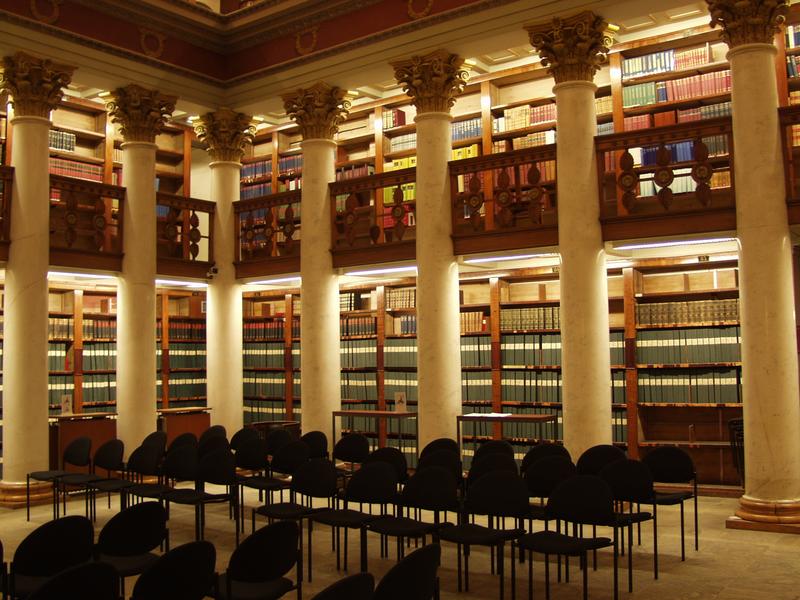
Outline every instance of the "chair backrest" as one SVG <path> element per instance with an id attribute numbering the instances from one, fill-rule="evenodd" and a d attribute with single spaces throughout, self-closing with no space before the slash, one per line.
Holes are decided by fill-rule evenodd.
<path id="1" fill-rule="evenodd" d="M 355 433 L 350 433 L 341 438 L 334 447 L 333 452 L 333 459 L 354 463 L 360 463 L 370 454 L 369 441 L 363 434 Z"/>
<path id="2" fill-rule="evenodd" d="M 124 443 L 118 439 L 112 439 L 101 445 L 94 454 L 93 465 L 95 469 L 99 468 L 108 471 L 114 471 L 121 470 L 123 465 Z"/>
<path id="3" fill-rule="evenodd" d="M 213 437 L 221 437 L 227 439 L 227 435 L 226 428 L 222 425 L 214 425 L 209 427 L 204 431 L 203 431 L 199 437 L 198 442 L 200 445 L 204 441 Z"/>
<path id="4" fill-rule="evenodd" d="M 262 471 L 266 469 L 267 465 L 267 442 L 259 437 L 253 439 L 248 439 L 241 442 L 235 450 L 236 464 L 239 468 L 256 471 Z"/>
<path id="5" fill-rule="evenodd" d="M 207 541 L 196 541 L 179 546 L 160 556 L 154 564 L 138 578 L 130 600 L 201 600 L 209 593 L 214 584 L 216 553 L 213 544 Z"/>
<path id="6" fill-rule="evenodd" d="M 254 439 L 261 439 L 257 429 L 250 427 L 244 427 L 235 432 L 230 441 L 230 445 L 233 450 L 238 451 L 239 449 L 244 443 Z"/>
<path id="7" fill-rule="evenodd" d="M 186 481 L 187 480 L 194 480 L 197 474 L 198 462 L 197 448 L 194 445 L 188 444 L 172 448 L 168 451 L 164 459 L 162 470 L 164 475 L 169 478 Z"/>
<path id="8" fill-rule="evenodd" d="M 448 450 L 457 454 L 458 455 L 460 451 L 457 441 L 451 438 L 437 438 L 425 445 L 419 455 L 420 461 L 426 456 L 431 453 L 443 450 Z"/>
<path id="9" fill-rule="evenodd" d="M 329 586 L 314 596 L 311 600 L 372 600 L 374 587 L 374 577 L 369 572 L 362 572 L 342 579 Z"/>
<path id="10" fill-rule="evenodd" d="M 292 474 L 303 464 L 308 461 L 310 454 L 310 450 L 306 442 L 299 441 L 293 441 L 280 448 L 273 457 L 270 463 L 270 470 L 284 474 Z"/>
<path id="11" fill-rule="evenodd" d="M 530 506 L 527 487 L 524 480 L 514 472 L 508 471 L 496 471 L 487 473 L 474 481 L 468 489 L 464 504 L 466 512 L 473 514 L 515 517 L 521 517 L 527 515 Z"/>
<path id="12" fill-rule="evenodd" d="M 615 500 L 620 501 L 643 503 L 650 501 L 654 498 L 653 481 L 651 473 L 647 466 L 638 460 L 624 459 L 612 463 L 603 468 L 600 473 L 600 477 L 608 484 L 612 491 L 612 495 Z"/>
<path id="13" fill-rule="evenodd" d="M 615 522 L 612 491 L 607 483 L 597 476 L 591 475 L 578 475 L 565 480 L 554 489 L 549 498 L 546 509 L 549 517 L 574 523 L 594 525 L 609 525 Z"/>
<path id="14" fill-rule="evenodd" d="M 483 456 L 497 453 L 507 455 L 513 459 L 514 455 L 514 450 L 510 443 L 504 440 L 490 440 L 480 445 L 475 451 L 473 458 L 473 462 L 478 460 Z"/>
<path id="15" fill-rule="evenodd" d="M 555 487 L 563 481 L 577 475 L 577 469 L 570 459 L 562 455 L 551 455 L 534 462 L 525 470 L 524 475 L 529 495 L 536 498 L 548 498 Z"/>
<path id="16" fill-rule="evenodd" d="M 443 468 L 453 475 L 457 481 L 461 481 L 463 475 L 462 464 L 459 454 L 449 449 L 440 449 L 429 452 L 419 459 L 416 469 L 417 472 L 432 467 L 438 467 Z"/>
<path id="17" fill-rule="evenodd" d="M 550 456 L 559 456 L 564 457 L 571 461 L 571 457 L 567 449 L 563 445 L 552 443 L 542 443 L 534 446 L 527 452 L 522 461 L 520 471 L 524 474 L 530 465 L 537 461 Z"/>
<path id="18" fill-rule="evenodd" d="M 740 477 L 741 484 L 744 486 L 745 476 L 744 438 L 744 418 L 737 418 L 728 420 L 729 440 L 733 458 L 734 465 Z"/>
<path id="19" fill-rule="evenodd" d="M 88 562 L 62 571 L 42 584 L 39 588 L 28 596 L 28 600 L 60 600 L 69 599 L 92 600 L 119 600 L 119 577 L 115 568 L 107 563 L 99 562 Z"/>
<path id="20" fill-rule="evenodd" d="M 235 458 L 232 452 L 226 448 L 220 448 L 203 456 L 199 461 L 197 479 L 204 482 L 220 485 L 233 485 L 236 481 L 235 467 L 236 469 Z"/>
<path id="21" fill-rule="evenodd" d="M 228 440 L 222 436 L 217 435 L 208 437 L 198 443 L 197 451 L 199 459 L 210 453 L 220 450 L 229 450 L 230 446 Z"/>
<path id="22" fill-rule="evenodd" d="M 155 445 L 158 449 L 160 454 L 163 455 L 166 450 L 167 438 L 166 432 L 162 431 L 154 431 L 146 436 L 141 445 Z"/>
<path id="23" fill-rule="evenodd" d="M 503 453 L 492 453 L 485 454 L 479 459 L 473 461 L 467 476 L 467 488 L 475 481 L 488 473 L 500 471 L 504 471 L 512 473 L 517 476 L 518 470 L 516 462 L 513 457 Z"/>
<path id="24" fill-rule="evenodd" d="M 83 467 L 89 465 L 91 458 L 91 439 L 88 437 L 78 437 L 70 442 L 65 449 L 62 458 L 64 466 L 68 465 Z"/>
<path id="25" fill-rule="evenodd" d="M 397 448 L 391 447 L 383 447 L 375 450 L 368 455 L 364 460 L 362 464 L 367 464 L 371 462 L 385 462 L 391 465 L 395 470 L 398 477 L 398 481 L 403 482 L 408 478 L 408 467 L 405 455 Z"/>
<path id="26" fill-rule="evenodd" d="M 272 524 L 262 527 L 246 538 L 236 547 L 231 555 L 228 566 L 228 576 L 232 581 L 251 582 L 271 581 L 283 576 L 297 563 L 299 546 L 299 529 L 297 523 L 293 521 L 278 521 Z"/>
<path id="27" fill-rule="evenodd" d="M 673 446 L 661 446 L 651 450 L 643 457 L 642 461 L 649 469 L 654 481 L 665 483 L 688 483 L 695 479 L 695 466 L 689 454 L 681 448 Z"/>
<path id="28" fill-rule="evenodd" d="M 265 439 L 267 443 L 267 453 L 271 456 L 275 455 L 278 450 L 292 441 L 291 433 L 286 429 L 282 427 L 278 427 L 269 430 L 266 435 Z"/>
<path id="29" fill-rule="evenodd" d="M 395 469 L 387 463 L 379 462 L 363 465 L 349 480 L 344 494 L 347 501 L 377 504 L 389 503 L 395 499 L 398 481 Z"/>
<path id="30" fill-rule="evenodd" d="M 621 450 L 613 445 L 601 444 L 592 447 L 586 450 L 579 458 L 576 464 L 577 472 L 582 475 L 598 475 L 605 466 L 611 463 L 625 458 L 625 453 Z"/>
<path id="31" fill-rule="evenodd" d="M 297 469 L 292 476 L 291 489 L 303 495 L 315 498 L 331 498 L 337 494 L 337 473 L 332 461 L 324 458 L 312 458 Z"/>
<path id="32" fill-rule="evenodd" d="M 167 535 L 167 516 L 165 508 L 158 502 L 143 502 L 127 507 L 115 515 L 107 522 L 98 535 L 97 549 L 102 555 L 119 556 L 134 556 L 144 554 L 151 551 L 160 545 Z"/>
<path id="33" fill-rule="evenodd" d="M 434 511 L 445 510 L 458 510 L 458 483 L 452 473 L 441 467 L 431 466 L 423 470 L 417 470 L 414 475 L 409 478 L 401 491 L 400 502 L 405 506 Z"/>
<path id="34" fill-rule="evenodd" d="M 441 550 L 439 544 L 429 544 L 411 553 L 391 568 L 381 580 L 375 589 L 373 600 L 430 600 L 434 598 L 438 588 L 437 573 L 440 562 Z"/>
<path id="35" fill-rule="evenodd" d="M 328 458 L 328 440 L 326 435 L 323 431 L 315 430 L 303 434 L 300 439 L 308 445 L 311 451 L 310 458 Z"/>
<path id="36" fill-rule="evenodd" d="M 197 436 L 193 433 L 187 432 L 179 435 L 171 441 L 167 449 L 167 454 L 180 447 L 186 446 L 190 446 L 197 450 L 198 443 Z"/>
<path id="37" fill-rule="evenodd" d="M 163 456 L 163 452 L 158 444 L 153 443 L 145 445 L 144 443 L 131 453 L 127 465 L 127 469 L 131 472 L 145 476 L 158 475 L 159 469 Z"/>
<path id="38" fill-rule="evenodd" d="M 34 576 L 51 576 L 65 569 L 88 561 L 92 556 L 94 533 L 91 521 L 85 517 L 74 515 L 46 522 L 27 535 L 18 546 L 13 556 L 11 568 L 13 573 Z"/>

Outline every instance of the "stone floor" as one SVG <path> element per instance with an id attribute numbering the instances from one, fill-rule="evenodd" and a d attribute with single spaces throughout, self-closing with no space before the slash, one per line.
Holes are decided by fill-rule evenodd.
<path id="1" fill-rule="evenodd" d="M 622 561 L 620 572 L 620 598 L 656 599 L 749 600 L 762 598 L 773 600 L 800 600 L 800 536 L 725 529 L 725 519 L 735 511 L 736 499 L 702 497 L 700 514 L 700 552 L 695 552 L 691 545 L 691 512 L 687 506 L 687 561 L 680 562 L 678 509 L 662 509 L 659 513 L 659 544 L 660 578 L 655 582 L 652 573 L 652 532 L 649 525 L 644 528 L 642 546 L 634 548 L 634 594 L 627 594 L 627 574 Z M 470 561 L 470 593 L 456 592 L 456 558 L 454 545 L 445 543 L 440 571 L 442 599 L 499 597 L 498 578 L 489 574 L 488 550 L 474 548 Z M 335 555 L 331 551 L 329 530 L 321 525 L 314 529 L 313 583 L 304 582 L 302 598 L 309 598 L 329 584 L 347 574 L 335 569 Z M 16 547 L 23 537 L 51 516 L 50 505 L 34 507 L 31 522 L 25 522 L 25 510 L 0 509 L 0 537 L 5 549 L 4 559 L 10 562 Z M 207 513 L 206 538 L 214 543 L 218 551 L 217 568 L 223 571 L 234 544 L 233 528 L 224 506 L 212 506 Z M 607 599 L 612 597 L 610 552 L 601 550 L 598 570 L 589 572 L 589 592 L 592 599 Z M 169 525 L 173 547 L 193 539 L 193 512 L 185 507 L 173 506 Z M 581 598 L 580 574 L 573 564 L 571 583 L 555 582 L 555 568 L 551 570 L 551 590 L 553 600 Z M 369 540 L 369 570 L 379 579 L 394 563 L 393 559 L 379 559 L 377 537 Z M 535 596 L 543 598 L 543 563 L 535 562 Z M 527 568 L 517 571 L 518 597 L 527 599 Z M 105 502 L 98 502 L 97 532 L 116 509 L 107 510 Z M 358 536 L 350 535 L 350 559 L 351 573 L 357 568 Z M 82 514 L 83 500 L 76 498 L 70 502 L 69 514 Z M 257 504 L 253 494 L 247 500 L 249 507 Z M 510 597 L 507 561 L 506 597 Z M 130 579 L 127 584 L 128 595 L 133 583 Z M 395 546 L 389 545 L 393 557 Z"/>

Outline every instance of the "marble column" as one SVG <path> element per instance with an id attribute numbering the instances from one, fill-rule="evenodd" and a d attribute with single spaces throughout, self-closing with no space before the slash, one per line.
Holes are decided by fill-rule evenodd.
<path id="1" fill-rule="evenodd" d="M 599 216 L 599 196 L 594 145 L 596 127 L 594 75 L 605 58 L 612 41 L 612 33 L 606 21 L 586 10 L 577 15 L 526 28 L 532 44 L 555 79 L 554 91 L 557 105 L 557 178 L 559 249 L 561 257 L 560 282 L 560 318 L 562 353 L 562 396 L 565 446 L 576 459 L 587 449 L 595 445 L 611 443 L 610 365 L 608 299 L 604 246 Z"/>
<path id="2" fill-rule="evenodd" d="M 21 53 L 3 58 L 3 74 L 0 87 L 9 93 L 14 110 L 11 164 L 15 168 L 11 209 L 9 258 L 6 267 L 4 296 L 3 385 L 3 481 L 0 493 L 4 504 L 13 504 L 25 497 L 24 483 L 28 472 L 48 468 L 49 456 L 48 421 L 48 287 L 47 276 L 49 261 L 49 161 L 48 138 L 51 111 L 57 108 L 62 95 L 62 88 L 70 82 L 74 68 Z"/>
<path id="3" fill-rule="evenodd" d="M 117 435 L 125 443 L 126 453 L 131 453 L 156 426 L 156 243 L 155 138 L 174 109 L 176 98 L 132 84 L 115 90 L 107 107 L 114 122 L 119 124 L 124 141 L 122 145 L 123 179 L 127 192 L 123 207 L 123 263 L 119 280 L 117 300 Z"/>
<path id="4" fill-rule="evenodd" d="M 466 83 L 467 73 L 462 67 L 464 59 L 443 50 L 438 50 L 430 54 L 392 63 L 397 81 L 402 85 L 416 107 L 417 147 L 416 191 L 416 255 L 418 271 L 416 301 L 417 324 L 419 449 L 438 437 L 456 438 L 456 417 L 462 413 L 460 345 L 460 314 L 458 268 L 453 251 L 451 203 L 448 163 L 451 157 L 451 108 Z"/>
<path id="5" fill-rule="evenodd" d="M 331 430 L 331 412 L 341 409 L 340 373 L 339 308 L 338 278 L 332 263 L 331 200 L 328 185 L 335 180 L 335 161 L 336 145 L 333 139 L 339 125 L 345 118 L 350 105 L 345 90 L 319 82 L 312 86 L 283 96 L 286 113 L 300 126 L 302 136 L 303 168 L 301 207 L 301 356 L 302 389 L 301 396 L 301 420 L 303 432 L 318 430 L 327 434 L 331 448 L 336 438 L 336 432 Z"/>
<path id="6" fill-rule="evenodd" d="M 728 58 L 731 65 L 737 225 L 739 245 L 739 270 L 743 409 L 745 425 L 745 490 L 736 515 L 748 521 L 800 523 L 800 402 L 793 290 L 792 251 L 786 204 L 782 148 L 777 109 L 778 105 L 773 38 L 788 11 L 787 2 L 751 1 L 708 1 L 713 24 L 722 26 L 722 37 L 729 47 Z"/>
<path id="7" fill-rule="evenodd" d="M 194 127 L 199 139 L 206 144 L 211 160 L 211 199 L 216 203 L 213 228 L 213 256 L 217 271 L 209 283 L 207 297 L 207 393 L 212 423 L 224 425 L 230 436 L 243 426 L 243 387 L 241 374 L 243 367 L 242 315 L 242 290 L 236 279 L 234 238 L 235 222 L 233 203 L 239 196 L 241 165 L 245 144 L 252 142 L 253 130 L 249 116 L 221 107 L 218 111 L 204 114 Z"/>

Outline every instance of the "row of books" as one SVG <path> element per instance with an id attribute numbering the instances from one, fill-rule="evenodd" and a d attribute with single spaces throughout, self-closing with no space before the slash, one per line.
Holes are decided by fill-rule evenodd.
<path id="1" fill-rule="evenodd" d="M 240 200 L 247 200 L 264 196 L 271 195 L 272 193 L 272 186 L 271 182 L 266 182 L 245 186 L 240 188 Z"/>
<path id="2" fill-rule="evenodd" d="M 510 371 L 504 370 L 501 374 L 501 397 L 503 401 L 534 403 L 557 403 L 561 402 L 562 387 L 560 371 Z"/>
<path id="3" fill-rule="evenodd" d="M 795 48 L 800 46 L 800 26 L 796 25 L 785 25 L 785 40 L 787 48 Z"/>
<path id="4" fill-rule="evenodd" d="M 687 194 L 694 193 L 697 187 L 697 182 L 691 177 L 691 168 L 675 169 L 673 173 L 674 178 L 668 187 L 674 194 Z M 638 192 L 638 196 L 645 197 L 652 196 L 656 196 L 661 188 L 655 182 L 651 175 L 645 175 L 639 183 Z M 709 184 L 710 189 L 725 188 L 730 187 L 731 183 L 730 172 L 729 170 L 713 172 Z"/>
<path id="5" fill-rule="evenodd" d="M 505 331 L 525 330 L 538 329 L 558 329 L 560 326 L 560 311 L 559 306 L 542 306 L 540 307 L 518 308 L 509 308 L 501 309 L 500 314 L 500 330 Z"/>
<path id="6" fill-rule="evenodd" d="M 86 318 L 84 315 L 82 329 L 82 333 L 84 340 L 101 339 L 116 339 L 116 319 L 99 317 Z"/>
<path id="7" fill-rule="evenodd" d="M 249 425 L 253 423 L 268 421 L 281 421 L 286 419 L 285 403 L 283 399 L 278 400 L 258 399 L 248 398 L 244 400 L 243 413 L 243 419 L 244 425 Z"/>
<path id="8" fill-rule="evenodd" d="M 730 404 L 741 402 L 741 377 L 737 368 L 730 369 L 686 371 L 686 370 L 639 371 L 638 376 L 638 402 L 643 403 L 688 403 L 713 404 L 717 403 Z"/>
<path id="9" fill-rule="evenodd" d="M 66 371 L 71 370 L 73 357 L 68 343 L 56 342 L 50 342 L 48 345 L 48 371 Z"/>
<path id="10" fill-rule="evenodd" d="M 272 170 L 272 159 L 267 159 L 249 163 L 243 164 L 241 168 L 241 176 L 240 180 L 242 184 L 246 184 L 264 178 L 271 176 Z"/>
<path id="11" fill-rule="evenodd" d="M 451 123 L 451 139 L 455 141 L 482 136 L 481 117 L 476 117 L 462 121 L 458 121 Z"/>
<path id="12" fill-rule="evenodd" d="M 269 318 L 269 320 L 245 321 L 243 328 L 243 340 L 259 340 L 268 339 L 283 340 L 285 336 L 286 318 L 279 316 Z"/>
<path id="13" fill-rule="evenodd" d="M 170 369 L 206 369 L 206 347 L 205 343 L 182 343 L 169 348 L 169 363 Z M 171 381 L 173 375 L 170 375 L 170 383 Z"/>
<path id="14" fill-rule="evenodd" d="M 71 400 L 74 394 L 74 381 L 72 375 L 48 375 L 48 404 L 51 416 L 60 414 L 62 405 L 66 403 L 71 406 Z M 86 378 L 84 378 L 84 399 L 86 395 Z M 70 398 L 63 398 L 66 396 Z"/>
<path id="15" fill-rule="evenodd" d="M 383 130 L 391 129 L 392 128 L 402 126 L 406 124 L 406 115 L 404 111 L 400 109 L 395 108 L 393 109 L 385 109 L 382 114 L 382 126 Z"/>
<path id="16" fill-rule="evenodd" d="M 169 340 L 204 340 L 206 336 L 206 326 L 205 322 L 193 321 L 177 321 L 172 319 L 169 321 L 168 332 Z M 157 328 L 157 337 L 160 338 L 162 333 L 160 329 L 161 322 L 159 322 Z"/>
<path id="17" fill-rule="evenodd" d="M 375 172 L 375 167 L 371 164 L 361 164 L 359 165 L 353 165 L 346 167 L 340 168 L 336 170 L 336 181 L 348 180 L 373 175 Z"/>
<path id="18" fill-rule="evenodd" d="M 386 330 L 388 335 L 398 335 L 417 334 L 417 322 L 416 315 L 410 314 L 405 315 L 399 315 L 394 317 L 390 316 L 386 316 Z"/>
<path id="19" fill-rule="evenodd" d="M 393 401 L 397 394 L 405 394 L 407 403 L 416 402 L 418 399 L 418 385 L 416 372 L 393 372 L 385 374 L 384 381 L 384 397 L 389 401 Z"/>
<path id="20" fill-rule="evenodd" d="M 115 342 L 96 342 L 85 345 L 82 351 L 82 366 L 84 373 L 88 371 L 107 370 L 116 370 L 117 347 Z"/>
<path id="21" fill-rule="evenodd" d="M 169 396 L 170 400 L 190 399 L 195 401 L 206 396 L 206 378 L 197 373 L 171 373 L 169 377 Z M 159 389 L 157 397 L 162 397 Z"/>
<path id="22" fill-rule="evenodd" d="M 694 151 L 694 141 L 682 141 L 663 145 L 670 154 L 670 163 L 681 162 L 691 162 L 695 160 Z M 660 146 L 646 146 L 648 147 L 634 148 L 629 150 L 634 159 L 634 163 L 644 166 L 656 165 Z M 720 135 L 703 138 L 703 142 L 708 150 L 709 157 L 728 155 L 729 150 L 727 136 Z"/>
<path id="23" fill-rule="evenodd" d="M 706 46 L 700 47 L 681 50 L 669 49 L 641 56 L 625 58 L 622 64 L 622 74 L 623 78 L 642 76 L 679 70 L 683 70 L 708 64 L 709 54 Z"/>
<path id="24" fill-rule="evenodd" d="M 549 130 L 531 133 L 522 137 L 514 138 L 512 142 L 514 151 L 515 150 L 556 143 L 556 129 L 549 129 Z"/>
<path id="25" fill-rule="evenodd" d="M 787 69 L 787 75 L 792 78 L 800 76 L 800 56 L 796 55 L 786 57 Z"/>
<path id="26" fill-rule="evenodd" d="M 298 176 L 293 178 L 284 178 L 279 181 L 278 188 L 278 192 L 294 191 L 302 189 L 302 178 Z M 299 218 L 299 214 L 294 216 Z M 295 205 L 299 208 L 299 204 Z M 295 211 L 299 213 L 299 210 Z"/>
<path id="27" fill-rule="evenodd" d="M 490 372 L 462 372 L 461 377 L 461 394 L 462 402 L 477 401 L 491 401 L 492 395 L 492 376 Z"/>
<path id="28" fill-rule="evenodd" d="M 393 161 L 384 164 L 384 172 L 399 170 L 416 166 L 417 156 L 411 156 L 392 160 Z M 403 201 L 407 202 L 415 200 L 416 196 L 416 186 L 415 182 L 410 182 L 399 185 L 403 194 Z M 394 204 L 394 194 L 396 186 L 383 188 L 383 193 L 384 205 L 390 205 Z M 393 222 L 385 222 L 385 227 L 391 227 Z"/>
<path id="29" fill-rule="evenodd" d="M 730 101 L 697 107 L 677 110 L 677 123 L 695 121 L 707 119 L 732 116 L 732 106 Z"/>
<path id="30" fill-rule="evenodd" d="M 388 152 L 397 152 L 416 148 L 417 144 L 417 136 L 416 132 L 409 133 L 387 138 L 388 142 Z"/>
<path id="31" fill-rule="evenodd" d="M 685 364 L 733 363 L 741 360 L 740 345 L 740 329 L 737 325 L 726 327 L 681 328 L 652 330 L 638 330 L 637 335 L 636 359 L 638 364 Z"/>
<path id="32" fill-rule="evenodd" d="M 723 70 L 674 80 L 655 82 L 649 82 L 623 87 L 623 107 L 628 108 L 653 104 L 662 102 L 677 101 L 710 95 L 716 95 L 730 92 L 731 84 L 730 70 Z"/>
<path id="33" fill-rule="evenodd" d="M 386 309 L 415 308 L 416 302 L 416 288 L 412 287 L 406 288 L 388 288 L 385 295 Z"/>
<path id="34" fill-rule="evenodd" d="M 525 334 L 502 335 L 501 340 L 501 364 L 505 367 L 523 367 L 535 365 L 561 365 L 561 333 L 529 333 Z"/>
<path id="35" fill-rule="evenodd" d="M 614 123 L 610 121 L 603 123 L 599 123 L 597 126 L 597 135 L 606 135 L 615 133 Z"/>
<path id="36" fill-rule="evenodd" d="M 739 321 L 739 298 L 730 299 L 691 301 L 639 303 L 635 308 L 635 315 L 636 323 L 640 325 L 673 325 L 693 323 L 710 323 L 734 321 Z"/>
<path id="37" fill-rule="evenodd" d="M 376 367 L 377 350 L 375 339 L 340 340 L 340 364 L 342 368 L 372 368 Z"/>
<path id="38" fill-rule="evenodd" d="M 282 341 L 279 342 L 247 342 L 243 344 L 243 365 L 245 369 L 250 368 L 284 368 L 284 345 Z"/>
<path id="39" fill-rule="evenodd" d="M 376 373 L 358 373 L 351 372 L 347 373 L 341 373 L 340 379 L 341 399 L 366 400 L 377 401 L 377 382 Z"/>
<path id="40" fill-rule="evenodd" d="M 85 374 L 83 377 L 83 404 L 108 403 L 112 403 L 116 401 L 116 375 L 113 373 L 100 373 L 96 374 Z"/>
<path id="41" fill-rule="evenodd" d="M 488 336 L 463 336 L 461 339 L 461 363 L 462 367 L 491 367 L 491 338 Z"/>
<path id="42" fill-rule="evenodd" d="M 358 310 L 362 308 L 362 300 L 360 292 L 340 292 L 339 296 L 340 304 L 340 312 Z"/>
<path id="43" fill-rule="evenodd" d="M 93 181 L 103 183 L 103 166 L 94 164 L 52 157 L 49 157 L 49 173 L 68 177 Z"/>
<path id="44" fill-rule="evenodd" d="M 489 330 L 489 317 L 485 315 L 482 311 L 468 311 L 460 313 L 460 330 L 462 334 L 467 333 L 481 332 Z"/>
<path id="45" fill-rule="evenodd" d="M 243 375 L 243 394 L 246 398 L 257 397 L 284 398 L 286 394 L 286 379 L 284 373 L 262 372 L 256 373 L 250 372 Z"/>
<path id="46" fill-rule="evenodd" d="M 340 335 L 345 336 L 375 335 L 377 331 L 377 326 L 376 317 L 372 316 L 362 316 L 358 317 L 344 317 L 340 318 Z"/>
<path id="47" fill-rule="evenodd" d="M 69 317 L 50 317 L 48 321 L 48 339 L 72 339 L 74 332 L 74 319 Z"/>
<path id="48" fill-rule="evenodd" d="M 390 338 L 385 340 L 384 347 L 384 366 L 388 368 L 398 367 L 403 368 L 417 368 L 417 343 L 415 338 Z"/>
<path id="49" fill-rule="evenodd" d="M 76 143 L 76 134 L 51 129 L 49 132 L 48 141 L 49 148 L 62 151 L 73 152 L 75 151 Z"/>
<path id="50" fill-rule="evenodd" d="M 451 151 L 451 160 L 454 161 L 470 158 L 476 157 L 480 156 L 480 147 L 477 143 L 457 148 L 453 148 Z"/>
<path id="51" fill-rule="evenodd" d="M 302 170 L 303 162 L 303 155 L 299 153 L 291 156 L 280 157 L 278 161 L 278 167 L 280 174 L 298 172 Z"/>

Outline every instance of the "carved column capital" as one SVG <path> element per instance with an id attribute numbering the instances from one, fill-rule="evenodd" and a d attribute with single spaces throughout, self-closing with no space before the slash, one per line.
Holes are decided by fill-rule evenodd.
<path id="1" fill-rule="evenodd" d="M 722 27 L 722 38 L 730 48 L 746 44 L 757 43 L 773 44 L 773 37 L 785 20 L 789 8 L 787 0 L 706 0 L 711 17 L 710 27 L 714 27 L 718 25 Z"/>
<path id="2" fill-rule="evenodd" d="M 146 89 L 134 83 L 125 87 L 115 89 L 111 93 L 113 99 L 107 103 L 106 107 L 110 114 L 113 122 L 120 124 L 122 134 L 125 141 L 148 142 L 153 143 L 157 134 L 162 130 L 165 123 L 174 110 L 177 97 L 162 94 L 157 91 Z"/>
<path id="3" fill-rule="evenodd" d="M 200 140 L 207 144 L 207 150 L 213 161 L 224 161 L 241 162 L 244 152 L 245 144 L 252 143 L 256 128 L 251 123 L 251 116 L 223 107 L 216 111 L 204 114 L 194 126 L 195 132 Z"/>
<path id="4" fill-rule="evenodd" d="M 350 99 L 347 95 L 347 91 L 335 86 L 331 86 L 323 82 L 317 82 L 311 87 L 298 89 L 294 92 L 282 95 L 285 110 L 289 117 L 299 125 L 304 140 L 313 139 L 333 139 L 334 134 L 338 131 L 338 126 L 347 116 L 350 106 Z"/>
<path id="5" fill-rule="evenodd" d="M 550 22 L 524 27 L 528 32 L 531 43 L 540 56 L 542 64 L 547 67 L 557 83 L 572 81 L 593 81 L 594 75 L 602 63 L 606 61 L 617 27 L 610 25 L 602 18 L 589 11 L 585 11 L 576 15 L 562 19 L 557 17 Z"/>
<path id="6" fill-rule="evenodd" d="M 57 107 L 62 97 L 62 89 L 70 83 L 75 67 L 55 63 L 47 59 L 43 59 L 19 51 L 12 56 L 3 57 L 3 73 L 0 82 L 0 89 L 10 95 L 16 116 L 34 116 L 49 118 L 49 112 Z"/>
<path id="7" fill-rule="evenodd" d="M 390 63 L 394 70 L 396 79 L 411 98 L 419 113 L 438 112 L 449 112 L 459 94 L 463 91 L 468 79 L 468 72 L 462 68 L 464 61 L 461 57 L 441 49 L 423 56 L 413 56 L 409 59 Z"/>

